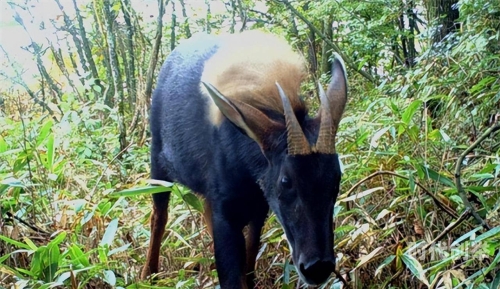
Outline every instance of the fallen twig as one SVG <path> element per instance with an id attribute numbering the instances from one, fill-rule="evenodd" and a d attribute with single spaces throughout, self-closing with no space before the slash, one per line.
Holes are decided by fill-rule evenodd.
<path id="1" fill-rule="evenodd" d="M 469 210 L 465 210 L 455 222 L 451 222 L 438 236 L 429 243 L 424 246 L 423 249 L 424 251 L 437 242 L 461 223 L 470 215 L 470 211 Z"/>
<path id="2" fill-rule="evenodd" d="M 9 212 L 6 212 L 6 215 L 13 219 L 14 219 L 38 233 L 49 236 L 52 235 L 48 232 L 43 230 L 44 229 L 39 228 L 36 226 L 28 223 L 22 219 L 16 216 Z"/>
<path id="3" fill-rule="evenodd" d="M 346 192 L 346 196 L 348 196 L 363 183 L 379 175 L 389 175 L 396 176 L 396 177 L 404 179 L 409 180 L 409 177 L 390 171 L 377 171 L 366 177 L 361 180 L 352 187 Z M 458 216 L 453 209 L 441 202 L 442 201 L 432 193 L 429 190 L 419 183 L 415 181 L 415 184 L 420 188 L 428 195 L 432 198 L 438 207 L 439 207 L 449 215 L 453 218 L 458 218 Z"/>
<path id="4" fill-rule="evenodd" d="M 334 272 L 335 274 L 344 285 L 346 289 L 347 288 L 349 289 L 352 287 L 349 284 L 342 275 L 342 274 L 335 269 Z"/>

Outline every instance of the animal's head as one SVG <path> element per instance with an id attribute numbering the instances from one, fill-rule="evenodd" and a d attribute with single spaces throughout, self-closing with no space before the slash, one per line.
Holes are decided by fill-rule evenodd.
<path id="1" fill-rule="evenodd" d="M 226 97 L 210 84 L 204 84 L 215 103 L 228 120 L 237 126 L 260 145 L 262 152 L 268 160 L 268 166 L 259 181 L 271 208 L 277 216 L 285 231 L 289 243 L 292 249 L 292 256 L 297 269 L 303 280 L 310 284 L 319 284 L 324 282 L 334 270 L 333 233 L 333 209 L 339 190 L 341 178 L 341 168 L 335 148 L 336 133 L 347 99 L 347 84 L 345 68 L 341 58 L 337 57 L 332 64 L 332 77 L 326 93 L 319 85 L 321 106 L 317 117 L 297 116 L 292 107 L 290 99 L 277 82 L 276 87 L 282 102 L 284 118 L 279 119 L 268 116 L 264 111 L 244 102 Z"/>

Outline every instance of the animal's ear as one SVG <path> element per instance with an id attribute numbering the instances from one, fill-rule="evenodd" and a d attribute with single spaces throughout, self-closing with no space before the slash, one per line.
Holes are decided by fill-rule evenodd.
<path id="1" fill-rule="evenodd" d="M 272 144 L 269 137 L 273 132 L 284 129 L 283 125 L 271 119 L 260 110 L 243 102 L 236 100 L 231 100 L 227 98 L 212 85 L 210 83 L 202 82 L 211 97 L 224 116 L 230 120 L 234 124 L 240 128 L 251 138 L 258 143 L 263 150 L 268 150 Z"/>

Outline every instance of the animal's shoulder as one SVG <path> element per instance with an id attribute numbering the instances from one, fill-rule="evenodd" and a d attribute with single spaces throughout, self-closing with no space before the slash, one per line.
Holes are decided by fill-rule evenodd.
<path id="1" fill-rule="evenodd" d="M 221 36 L 217 51 L 207 60 L 203 71 L 202 80 L 213 84 L 222 94 L 231 99 L 237 99 L 261 108 L 282 112 L 282 103 L 275 83 L 278 82 L 290 99 L 294 109 L 303 109 L 303 104 L 298 95 L 301 83 L 306 75 L 306 68 L 304 58 L 289 45 L 286 40 L 275 35 L 259 31 L 248 31 L 238 34 Z"/>

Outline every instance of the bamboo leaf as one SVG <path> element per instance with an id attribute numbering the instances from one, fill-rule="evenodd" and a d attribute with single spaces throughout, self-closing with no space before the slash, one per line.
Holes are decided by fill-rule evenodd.
<path id="1" fill-rule="evenodd" d="M 416 277 L 422 282 L 428 286 L 429 286 L 429 283 L 425 275 L 425 273 L 423 269 L 421 264 L 413 257 L 407 254 L 403 254 L 401 257 L 402 261 L 411 272 Z"/>

